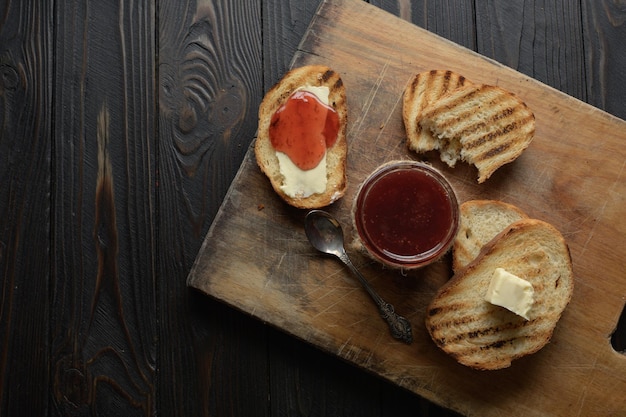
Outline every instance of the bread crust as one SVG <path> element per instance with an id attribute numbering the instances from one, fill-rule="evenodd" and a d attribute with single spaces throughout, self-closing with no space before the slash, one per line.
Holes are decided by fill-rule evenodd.
<path id="1" fill-rule="evenodd" d="M 478 169 L 478 183 L 483 183 L 500 167 L 517 159 L 530 144 L 535 134 L 535 116 L 525 103 L 514 94 L 498 86 L 482 84 L 468 84 L 452 90 L 433 103 L 424 108 L 420 123 L 422 128 L 431 130 L 443 143 L 439 146 L 443 149 L 441 156 L 452 167 L 459 158 L 473 165 Z"/>
<path id="2" fill-rule="evenodd" d="M 460 74 L 449 70 L 432 70 L 416 74 L 410 81 L 405 90 L 403 96 L 403 118 L 407 139 L 407 145 L 409 149 L 421 153 L 440 149 L 440 142 L 432 133 L 429 129 L 423 129 L 419 122 L 422 117 L 424 108 L 433 103 L 447 93 L 461 86 L 472 84 L 470 81 Z"/>
<path id="3" fill-rule="evenodd" d="M 481 370 L 493 370 L 509 367 L 514 360 L 536 352 L 548 343 L 565 308 L 571 299 L 574 285 L 572 265 L 568 247 L 562 235 L 550 224 L 536 219 L 524 219 L 513 223 L 485 246 L 478 257 L 440 289 L 428 307 L 425 322 L 428 331 L 436 345 L 464 365 Z M 526 320 L 505 309 L 488 303 L 484 298 L 493 272 L 498 266 L 528 281 L 533 285 L 535 302 Z"/>
<path id="4" fill-rule="evenodd" d="M 453 272 L 458 272 L 478 256 L 482 247 L 515 221 L 528 218 L 528 215 L 515 205 L 497 200 L 470 200 L 460 204 L 460 223 L 459 230 L 453 244 Z"/>
<path id="5" fill-rule="evenodd" d="M 257 163 L 261 170 L 268 178 L 275 192 L 287 203 L 298 208 L 321 208 L 334 202 L 344 195 L 347 185 L 346 169 L 347 155 L 347 142 L 346 138 L 347 122 L 347 108 L 345 88 L 340 75 L 327 66 L 319 65 L 311 65 L 296 68 L 289 71 L 266 94 L 259 107 L 257 137 L 255 141 L 255 155 Z M 280 173 L 278 158 L 269 138 L 269 129 L 272 116 L 297 88 L 308 86 L 327 86 L 329 90 L 329 105 L 336 110 L 339 120 L 339 128 L 335 144 L 327 150 L 326 158 L 327 168 L 327 184 L 324 192 L 305 197 L 292 197 L 286 194 L 281 188 L 285 177 Z"/>
<path id="6" fill-rule="evenodd" d="M 535 129 L 535 116 L 526 104 L 514 94 L 498 86 L 473 83 L 460 74 L 447 70 L 432 70 L 416 74 L 410 81 L 403 94 L 403 118 L 407 139 L 408 148 L 418 153 L 438 150 L 442 161 L 453 167 L 461 160 L 473 165 L 478 169 L 478 182 L 483 183 L 500 167 L 517 159 L 533 140 Z"/>

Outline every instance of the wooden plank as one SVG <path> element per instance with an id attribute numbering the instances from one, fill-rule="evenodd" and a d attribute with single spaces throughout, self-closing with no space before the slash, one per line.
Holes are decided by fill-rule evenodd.
<path id="1" fill-rule="evenodd" d="M 48 347 L 50 306 L 47 298 L 50 285 L 50 173 L 52 78 L 52 6 L 48 2 L 5 2 L 0 13 L 0 336 L 0 415 L 46 415 L 48 409 L 50 370 Z"/>
<path id="2" fill-rule="evenodd" d="M 620 145 L 625 123 L 503 66 L 473 54 L 367 5 L 348 0 L 324 4 L 302 44 L 294 65 L 316 62 L 327 62 L 343 75 L 349 94 L 350 185 L 348 195 L 331 209 L 349 228 L 349 207 L 355 186 L 376 166 L 386 160 L 406 156 L 398 104 L 402 90 L 415 71 L 444 66 L 462 73 L 473 80 L 501 85 L 521 96 L 536 113 L 538 125 L 536 139 L 521 159 L 499 171 L 484 188 L 475 183 L 475 172 L 467 166 L 451 170 L 441 166 L 434 157 L 430 160 L 448 175 L 462 200 L 473 198 L 500 198 L 517 204 L 534 216 L 555 224 L 565 235 L 572 251 L 578 289 L 558 328 L 552 344 L 537 354 L 519 361 L 510 369 L 496 373 L 477 373 L 459 366 L 434 347 L 422 326 L 424 309 L 435 290 L 450 274 L 444 262 L 406 279 L 381 270 L 357 254 L 355 258 L 375 286 L 413 321 L 417 339 L 412 347 L 397 344 L 388 338 L 386 326 L 377 319 L 370 303 L 342 267 L 332 260 L 321 259 L 308 245 L 302 233 L 302 212 L 285 207 L 273 194 L 249 154 L 203 246 L 188 282 L 209 294 L 362 367 L 441 404 L 471 415 L 569 413 L 573 403 L 580 412 L 623 410 L 624 404 L 618 394 L 624 390 L 624 358 L 611 350 L 606 339 L 623 307 L 620 257 L 612 248 L 623 244 L 623 169 L 624 153 Z M 364 42 L 370 47 L 366 56 L 356 52 Z M 589 150 L 589 138 L 596 138 L 599 131 L 602 138 Z M 583 163 L 570 164 L 573 155 Z M 534 398 L 530 405 L 521 398 Z M 208 276 L 202 271 L 219 271 Z"/>
<path id="3" fill-rule="evenodd" d="M 159 125 L 156 168 L 158 174 L 156 227 L 160 238 L 156 241 L 157 293 L 159 328 L 159 371 L 157 408 L 162 415 L 264 415 L 268 413 L 267 332 L 263 325 L 222 304 L 188 292 L 184 279 L 256 130 L 256 111 L 263 92 L 262 76 L 263 70 L 260 2 L 253 5 L 233 1 L 159 1 Z"/>
<path id="4" fill-rule="evenodd" d="M 154 102 L 155 25 L 152 1 L 106 2 L 80 0 L 56 3 L 55 26 L 54 108 L 54 192 L 53 197 L 54 219 L 51 257 L 54 261 L 51 296 L 51 346 L 49 350 L 53 380 L 50 390 L 53 415 L 91 414 L 96 415 L 151 415 L 155 413 L 157 331 L 155 293 L 154 169 L 156 120 Z"/>
<path id="5" fill-rule="evenodd" d="M 584 37 L 585 61 L 587 71 L 586 84 L 586 101 L 621 118 L 626 120 L 626 107 L 624 103 L 624 94 L 615 93 L 615 89 L 622 90 L 626 84 L 626 55 L 624 51 L 624 45 L 626 41 L 626 13 L 622 2 L 598 2 L 591 0 L 582 2 L 582 21 Z"/>
<path id="6" fill-rule="evenodd" d="M 487 1 L 476 3 L 477 41 L 477 52 L 490 57 L 503 64 L 581 100 L 585 100 L 585 60 L 583 44 L 583 29 L 581 25 L 581 12 L 579 3 L 566 1 L 510 2 Z"/>
<path id="7" fill-rule="evenodd" d="M 380 401 L 380 382 L 375 378 L 362 375 L 362 371 L 335 357 L 321 353 L 309 345 L 293 342 L 293 337 L 275 331 L 271 353 L 271 365 L 270 374 L 272 398 L 270 402 L 270 415 L 331 416 L 345 415 L 366 416 L 379 416 L 386 411 Z"/>
<path id="8" fill-rule="evenodd" d="M 389 12 L 406 21 L 411 22 L 427 30 L 472 50 L 476 50 L 476 26 L 475 19 L 477 12 L 474 1 L 468 0 L 442 0 L 438 1 L 426 0 L 415 1 L 403 0 L 370 0 L 369 3 Z"/>
<path id="9" fill-rule="evenodd" d="M 320 5 L 321 0 L 293 0 L 287 1 L 281 0 L 262 1 L 262 14 L 264 18 L 262 23 L 263 37 L 263 93 L 276 83 L 289 68 L 294 54 L 302 37 L 307 29 L 312 18 Z"/>

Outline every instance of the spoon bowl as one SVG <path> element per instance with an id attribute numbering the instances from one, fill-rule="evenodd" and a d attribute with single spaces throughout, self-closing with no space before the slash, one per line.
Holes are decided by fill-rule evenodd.
<path id="1" fill-rule="evenodd" d="M 305 217 L 305 231 L 308 239 L 314 248 L 321 252 L 338 256 L 344 251 L 343 231 L 339 222 L 328 213 L 321 210 L 313 210 Z"/>
<path id="2" fill-rule="evenodd" d="M 328 213 L 322 210 L 312 210 L 305 216 L 305 232 L 309 241 L 314 248 L 323 253 L 335 256 L 341 260 L 351 271 L 357 278 L 367 292 L 378 307 L 382 318 L 388 323 L 392 336 L 409 344 L 412 342 L 412 332 L 410 324 L 407 319 L 395 313 L 393 306 L 382 299 L 375 291 L 352 263 L 347 254 L 344 247 L 343 232 L 340 223 Z"/>

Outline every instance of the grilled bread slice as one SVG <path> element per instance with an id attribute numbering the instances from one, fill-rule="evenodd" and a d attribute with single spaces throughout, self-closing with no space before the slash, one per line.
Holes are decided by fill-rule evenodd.
<path id="1" fill-rule="evenodd" d="M 345 193 L 347 185 L 346 171 L 347 149 L 346 131 L 347 125 L 347 107 L 345 87 L 339 74 L 327 66 L 317 65 L 311 65 L 293 69 L 284 75 L 282 79 L 267 92 L 259 107 L 257 136 L 255 144 L 255 155 L 258 166 L 269 179 L 274 191 L 287 203 L 298 208 L 318 208 L 326 206 L 341 198 Z M 272 116 L 286 101 L 295 90 L 306 86 L 325 86 L 329 88 L 329 104 L 337 113 L 339 120 L 339 128 L 336 141 L 333 146 L 326 150 L 326 171 L 327 181 L 325 190 L 320 193 L 315 193 L 308 196 L 290 196 L 282 188 L 285 178 L 281 170 L 276 152 L 271 142 L 269 133 Z"/>
<path id="2" fill-rule="evenodd" d="M 459 159 L 478 167 L 478 182 L 483 183 L 500 167 L 515 160 L 529 145 L 534 137 L 535 127 L 535 118 L 533 112 L 515 95 L 500 87 L 481 84 L 471 84 L 458 87 L 423 109 L 420 123 L 423 129 L 431 130 L 434 135 L 444 142 L 441 146 L 441 158 L 452 167 Z"/>
<path id="3" fill-rule="evenodd" d="M 421 153 L 439 149 L 439 140 L 433 136 L 429 129 L 423 129 L 419 122 L 422 117 L 422 112 L 425 107 L 434 102 L 450 91 L 460 86 L 472 83 L 463 76 L 450 70 L 433 70 L 416 74 L 411 80 L 404 92 L 403 97 L 403 119 L 407 137 L 407 145 L 411 150 Z"/>
<path id="4" fill-rule="evenodd" d="M 528 217 L 523 211 L 514 205 L 496 200 L 469 200 L 460 205 L 460 227 L 453 244 L 453 272 L 458 272 L 476 258 L 482 248 L 497 235 L 514 222 Z"/>
<path id="5" fill-rule="evenodd" d="M 463 365 L 482 370 L 493 370 L 509 367 L 513 360 L 538 351 L 549 342 L 558 321 L 571 298 L 574 284 L 570 254 L 562 235 L 550 224 L 534 219 L 523 219 L 512 224 L 483 248 L 479 258 L 441 287 L 428 308 L 425 323 L 435 344 Z M 530 282 L 534 289 L 534 303 L 528 314 L 528 320 L 484 300 L 494 271 L 498 266 Z"/>

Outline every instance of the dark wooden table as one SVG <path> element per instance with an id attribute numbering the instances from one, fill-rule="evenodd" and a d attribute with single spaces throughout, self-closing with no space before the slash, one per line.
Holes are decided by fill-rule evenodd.
<path id="1" fill-rule="evenodd" d="M 383 416 L 456 415 L 187 288 L 186 278 L 204 237 L 256 131 L 256 110 L 265 91 L 281 77 L 321 0 L 255 2 L 243 7 L 239 1 L 84 1 L 0 1 L 0 416 L 88 415 L 93 416 L 293 416 Z M 626 7 L 620 1 L 456 2 L 400 1 L 371 1 L 378 6 L 621 118 L 626 118 Z M 625 350 L 624 317 L 612 340 L 616 350 Z"/>

